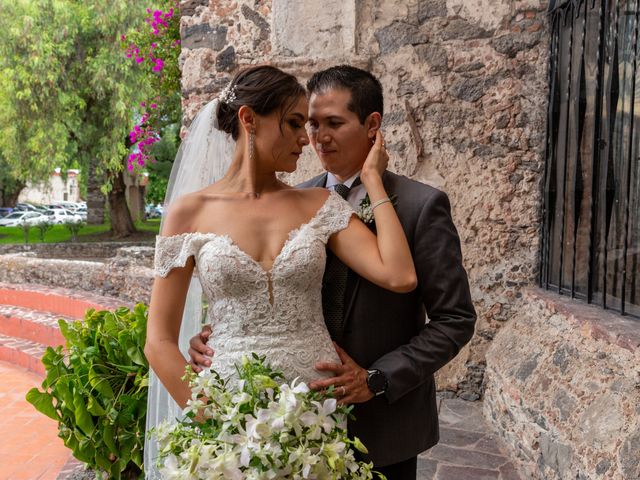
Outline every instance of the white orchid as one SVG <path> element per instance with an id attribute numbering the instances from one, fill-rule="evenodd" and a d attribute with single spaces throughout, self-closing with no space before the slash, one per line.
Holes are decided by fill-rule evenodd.
<path id="1" fill-rule="evenodd" d="M 185 418 L 177 423 L 160 425 L 155 432 L 160 450 L 159 467 L 162 478 L 181 480 L 229 479 L 234 480 L 271 480 L 284 479 L 317 480 L 341 478 L 360 479 L 373 479 L 372 464 L 356 461 L 352 447 L 367 452 L 358 439 L 349 440 L 346 430 L 346 417 L 350 408 L 337 405 L 336 399 L 311 391 L 305 383 L 296 379 L 289 384 L 279 384 L 283 376 L 264 363 L 264 358 L 253 356 L 252 360 L 246 357 L 238 367 L 239 380 L 232 385 L 228 385 L 212 370 L 197 375 L 192 372 L 186 373 L 192 388 L 192 396 L 184 412 Z"/>

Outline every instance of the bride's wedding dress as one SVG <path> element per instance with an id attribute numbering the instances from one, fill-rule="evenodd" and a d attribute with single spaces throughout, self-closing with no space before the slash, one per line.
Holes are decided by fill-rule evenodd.
<path id="1" fill-rule="evenodd" d="M 298 377 L 307 383 L 323 376 L 313 368 L 318 361 L 340 363 L 323 320 L 321 291 L 326 255 L 326 243 L 332 234 L 345 228 L 354 212 L 351 206 L 336 193 L 332 191 L 322 206 L 310 220 L 292 231 L 268 272 L 228 236 L 212 233 L 188 233 L 166 237 L 157 237 L 155 264 L 156 275 L 166 276 L 172 268 L 185 266 L 188 258 L 194 256 L 198 276 L 208 303 L 207 317 L 212 329 L 209 345 L 214 351 L 212 366 L 224 379 L 236 374 L 234 364 L 240 362 L 243 356 L 252 352 L 266 356 L 266 361 L 284 374 L 288 382 Z"/>

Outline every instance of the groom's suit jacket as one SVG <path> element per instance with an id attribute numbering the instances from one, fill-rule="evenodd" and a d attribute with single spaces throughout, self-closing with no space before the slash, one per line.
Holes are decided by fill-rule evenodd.
<path id="1" fill-rule="evenodd" d="M 438 443 L 438 424 L 434 373 L 452 359 L 473 335 L 476 315 L 472 304 L 466 272 L 463 266 L 459 238 L 451 217 L 449 200 L 445 193 L 424 184 L 386 171 L 382 177 L 388 196 L 396 195 L 395 207 L 410 246 L 418 278 L 418 286 L 413 292 L 406 294 L 394 293 L 377 286 L 351 272 L 354 281 L 345 299 L 345 320 L 343 334 L 338 343 L 362 368 L 382 370 L 389 381 L 386 393 L 354 407 L 355 420 L 349 423 L 350 434 L 359 437 L 368 449 L 370 454 L 365 457 L 379 467 L 403 461 Z M 327 173 L 303 183 L 299 187 L 325 187 Z"/>

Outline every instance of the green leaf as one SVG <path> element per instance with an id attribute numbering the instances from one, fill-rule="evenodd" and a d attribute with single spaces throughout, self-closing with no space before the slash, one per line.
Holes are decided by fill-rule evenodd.
<path id="1" fill-rule="evenodd" d="M 78 442 L 77 452 L 86 460 L 81 460 L 93 466 L 93 462 L 95 455 L 95 448 L 93 443 L 90 438 L 84 438 Z"/>
<path id="2" fill-rule="evenodd" d="M 89 413 L 85 404 L 85 399 L 79 395 L 74 395 L 74 410 L 76 422 L 79 428 L 88 436 L 92 435 L 95 428 L 91 415 Z"/>
<path id="3" fill-rule="evenodd" d="M 30 389 L 26 395 L 26 400 L 30 403 L 40 412 L 56 421 L 61 420 L 56 409 L 53 404 L 53 397 L 47 393 L 41 392 L 36 388 Z"/>
<path id="4" fill-rule="evenodd" d="M 102 430 L 102 437 L 104 442 L 107 447 L 114 455 L 119 456 L 119 450 L 115 442 L 115 436 L 114 434 L 115 430 L 114 426 L 108 423 L 104 423 Z"/>
<path id="5" fill-rule="evenodd" d="M 114 398 L 114 394 L 112 389 L 107 379 L 102 377 L 96 373 L 92 366 L 89 371 L 89 381 L 92 387 L 96 390 L 103 396 L 107 398 Z"/>
<path id="6" fill-rule="evenodd" d="M 87 405 L 87 410 L 94 416 L 102 416 L 106 414 L 106 412 L 94 397 L 90 395 L 89 398 Z"/>
<path id="7" fill-rule="evenodd" d="M 112 467 L 112 462 L 111 462 L 105 457 L 98 452 L 96 452 L 94 458 L 95 462 L 101 469 L 105 471 L 110 472 L 110 471 Z"/>

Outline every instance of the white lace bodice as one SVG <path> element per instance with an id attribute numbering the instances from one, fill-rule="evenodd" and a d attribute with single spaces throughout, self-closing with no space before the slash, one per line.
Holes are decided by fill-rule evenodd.
<path id="1" fill-rule="evenodd" d="M 253 352 L 266 356 L 269 363 L 276 368 L 283 371 L 288 382 L 297 376 L 307 382 L 322 376 L 312 367 L 319 361 L 339 362 L 323 319 L 322 311 L 321 288 L 326 256 L 326 243 L 332 234 L 345 228 L 354 212 L 351 206 L 336 193 L 331 192 L 323 205 L 309 221 L 292 231 L 269 272 L 239 247 L 229 236 L 211 233 L 188 233 L 167 237 L 158 236 L 156 244 L 155 271 L 158 276 L 166 276 L 172 268 L 185 266 L 189 256 L 195 257 L 196 271 L 209 306 L 207 315 L 213 329 L 209 344 L 215 352 L 212 367 L 225 378 L 234 376 L 234 363 L 239 362 L 244 354 Z"/>

